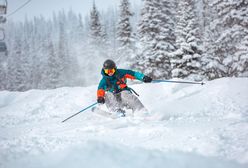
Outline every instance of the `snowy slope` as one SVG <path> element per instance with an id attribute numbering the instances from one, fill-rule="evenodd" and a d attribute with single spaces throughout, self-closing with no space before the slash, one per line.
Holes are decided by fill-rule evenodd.
<path id="1" fill-rule="evenodd" d="M 73 88 L 61 88 L 53 90 L 33 90 L 25 92 L 10 92 L 6 91 L 0 92 L 0 168 L 15 168 L 19 167 L 38 168 L 57 167 L 62 168 L 93 167 L 110 168 L 127 167 L 144 168 L 161 167 L 178 168 L 189 167 L 193 168 L 204 167 L 248 167 L 248 78 L 224 78 L 209 82 L 203 86 L 165 83 L 153 84 L 139 84 L 131 86 L 140 94 L 140 99 L 150 111 L 150 115 L 137 114 L 133 117 L 113 119 L 94 114 L 89 110 L 61 124 L 61 121 L 85 107 L 95 102 L 96 86 L 84 88 L 77 87 Z"/>

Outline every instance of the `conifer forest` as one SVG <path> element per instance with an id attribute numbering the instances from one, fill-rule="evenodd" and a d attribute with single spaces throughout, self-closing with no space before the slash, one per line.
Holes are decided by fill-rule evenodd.
<path id="1" fill-rule="evenodd" d="M 86 86 L 95 84 L 99 81 L 102 64 L 106 58 L 110 58 L 116 61 L 118 68 L 128 68 L 139 71 L 156 79 L 168 79 L 177 78 L 196 81 L 211 80 L 223 77 L 248 77 L 248 0 L 143 0 L 140 6 L 131 6 L 129 0 L 120 0 L 118 8 L 100 12 L 96 3 L 92 3 L 92 10 L 86 17 L 72 11 L 66 11 L 54 12 L 53 17 L 48 19 L 42 16 L 20 22 L 8 21 L 5 26 L 6 34 L 6 42 L 8 50 L 6 53 L 0 53 L 0 90 L 21 91 L 32 89 L 50 89 L 71 86 Z"/>

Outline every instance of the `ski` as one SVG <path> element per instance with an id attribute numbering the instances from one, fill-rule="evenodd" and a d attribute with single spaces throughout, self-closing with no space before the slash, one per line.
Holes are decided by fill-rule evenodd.
<path id="1" fill-rule="evenodd" d="M 91 111 L 95 114 L 98 115 L 109 118 L 114 119 L 120 118 L 123 116 L 120 116 L 114 113 L 109 112 L 99 108 L 100 107 L 93 107 Z"/>

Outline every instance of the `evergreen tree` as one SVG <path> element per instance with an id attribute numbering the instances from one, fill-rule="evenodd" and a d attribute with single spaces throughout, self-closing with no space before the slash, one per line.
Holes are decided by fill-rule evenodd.
<path id="1" fill-rule="evenodd" d="M 64 21 L 63 23 L 61 19 L 59 30 L 59 40 L 58 49 L 56 54 L 58 54 L 58 64 L 59 64 L 58 68 L 61 74 L 60 73 L 59 80 L 59 85 L 62 86 L 68 86 L 70 82 L 72 76 L 71 75 L 70 71 L 72 67 L 71 68 L 72 63 L 70 58 L 68 44 L 66 31 L 65 33 L 65 28 Z"/>
<path id="2" fill-rule="evenodd" d="M 159 25 L 159 32 L 156 36 L 157 44 L 156 42 L 155 51 L 156 49 L 155 58 L 156 62 L 155 66 L 157 66 L 158 71 L 159 71 L 163 72 L 161 74 L 156 77 L 161 78 L 171 78 L 171 72 L 170 53 L 174 51 L 175 49 L 175 33 L 174 35 L 175 24 L 173 18 L 172 12 L 170 11 L 174 10 L 173 6 L 173 2 L 169 0 L 161 0 L 160 4 L 159 5 L 161 6 L 159 15 L 158 19 Z"/>
<path id="3" fill-rule="evenodd" d="M 173 68 L 172 73 L 172 77 L 181 78 L 190 78 L 194 80 L 201 80 L 203 79 L 201 67 L 201 52 L 200 41 L 198 34 L 198 30 L 199 28 L 196 23 L 196 17 L 194 9 L 194 1 L 192 0 L 186 0 L 184 1 L 179 1 L 178 8 L 176 31 L 176 42 L 178 49 L 172 55 L 171 63 Z"/>
<path id="4" fill-rule="evenodd" d="M 130 66 L 133 60 L 134 50 L 134 41 L 132 38 L 132 30 L 130 21 L 130 17 L 133 16 L 133 15 L 130 10 L 130 4 L 128 0 L 121 0 L 119 15 L 119 20 L 117 26 L 117 39 L 119 43 L 118 52 L 118 57 L 117 62 L 122 63 L 123 65 L 124 61 L 126 65 L 123 66 L 131 67 Z"/>
<path id="5" fill-rule="evenodd" d="M 213 22 L 214 19 L 215 21 L 217 17 L 217 13 L 212 6 L 211 3 L 212 0 L 203 0 L 203 31 L 203 43 L 204 49 L 202 57 L 202 62 L 204 73 L 207 79 L 213 79 L 215 78 L 222 77 L 225 68 L 218 56 L 215 55 L 214 52 L 216 45 L 219 45 L 215 42 L 220 34 L 214 29 L 216 22 Z"/>
<path id="6" fill-rule="evenodd" d="M 7 73 L 7 54 L 4 53 L 6 52 L 0 52 L 0 90 L 4 90 L 6 88 L 7 82 L 7 77 L 6 79 L 7 75 L 6 77 Z"/>
<path id="7" fill-rule="evenodd" d="M 239 0 L 235 1 L 229 0 L 213 0 L 212 4 L 217 13 L 218 18 L 214 19 L 215 24 L 213 29 L 216 33 L 216 41 L 212 46 L 214 49 L 214 55 L 218 57 L 218 59 L 225 67 L 220 76 L 248 76 L 248 19 L 247 21 L 248 15 L 248 1 L 244 0 Z"/>
<path id="8" fill-rule="evenodd" d="M 33 36 L 30 37 L 32 38 L 26 39 L 32 42 L 31 45 L 32 52 L 31 54 L 32 60 L 31 64 L 32 68 L 32 74 L 31 78 L 32 82 L 32 88 L 39 89 L 43 89 L 43 85 L 44 79 L 43 80 L 44 64 L 45 61 L 44 61 L 47 57 L 46 51 L 44 48 L 44 47 L 46 44 L 45 39 L 47 38 L 44 35 L 46 28 L 44 28 L 48 26 L 44 19 L 45 18 L 41 18 L 35 17 L 33 23 L 34 21 L 34 32 Z"/>
<path id="9" fill-rule="evenodd" d="M 110 49 L 108 52 L 109 57 L 113 59 L 116 59 L 118 46 L 117 43 L 118 43 L 117 36 L 117 23 L 118 17 L 117 10 L 115 9 L 109 9 L 103 16 L 104 20 L 104 24 L 105 28 L 107 31 L 108 38 L 109 42 L 108 47 L 109 45 Z"/>
<path id="10" fill-rule="evenodd" d="M 154 55 L 155 50 L 154 47 L 156 44 L 156 38 L 155 40 L 156 35 L 159 31 L 159 24 L 157 20 L 158 19 L 158 15 L 159 7 L 157 3 L 154 3 L 158 1 L 148 0 L 144 0 L 144 5 L 141 11 L 141 18 L 138 26 L 138 30 L 139 38 L 141 46 L 136 62 L 135 68 L 136 68 L 142 71 L 146 74 L 151 76 L 154 78 L 158 76 L 160 76 L 161 71 L 158 71 L 155 60 Z"/>
<path id="11" fill-rule="evenodd" d="M 105 42 L 103 30 L 102 25 L 100 21 L 100 18 L 99 13 L 96 7 L 95 3 L 93 3 L 93 7 L 91 12 L 90 13 L 90 41 L 91 39 L 90 43 L 91 45 L 100 46 Z"/>
<path id="12" fill-rule="evenodd" d="M 84 26 L 82 20 L 82 16 L 80 13 L 77 19 L 77 25 L 75 29 L 76 29 L 75 32 L 76 30 L 76 35 L 75 40 L 77 44 L 78 42 L 81 43 L 83 42 L 85 37 Z"/>
<path id="13" fill-rule="evenodd" d="M 85 59 L 83 69 L 84 73 L 87 72 L 91 72 L 91 75 L 84 75 L 87 76 L 87 80 L 85 80 L 85 84 L 87 85 L 95 83 L 97 83 L 97 80 L 100 69 L 102 65 L 103 64 L 97 64 L 96 66 L 96 62 L 99 63 L 103 62 L 107 57 L 108 59 L 108 52 L 109 50 L 107 44 L 107 37 L 106 30 L 102 24 L 101 23 L 100 19 L 100 15 L 96 7 L 95 3 L 93 3 L 93 7 L 91 13 L 90 11 L 89 28 L 89 42 L 84 52 L 87 59 Z"/>
<path id="14" fill-rule="evenodd" d="M 173 51 L 174 49 L 173 43 L 174 39 L 173 30 L 173 25 L 174 27 L 173 21 L 170 17 L 171 13 L 171 4 L 169 1 L 161 0 L 145 0 L 144 5 L 142 9 L 141 16 L 141 20 L 139 24 L 138 30 L 140 38 L 141 46 L 142 46 L 140 54 L 135 67 L 156 78 L 170 78 L 170 74 L 171 68 L 170 63 L 169 52 Z"/>
<path id="15" fill-rule="evenodd" d="M 13 48 L 15 48 L 10 52 L 10 56 L 8 60 L 8 79 L 10 82 L 8 85 L 8 89 L 18 91 L 24 91 L 28 89 L 31 89 L 29 88 L 28 79 L 28 73 L 30 72 L 28 60 L 28 57 L 24 52 L 25 45 L 21 42 L 23 38 L 23 36 L 16 36 L 16 41 Z"/>
<path id="16" fill-rule="evenodd" d="M 176 41 L 175 33 L 174 28 L 175 30 L 175 18 L 174 13 L 175 5 L 173 0 L 161 0 L 161 2 L 162 8 L 161 6 L 160 21 L 161 33 L 159 37 L 159 43 L 161 42 L 165 42 L 160 46 L 164 46 L 164 51 L 171 52 L 175 50 L 175 39 Z"/>
<path id="17" fill-rule="evenodd" d="M 47 69 L 45 69 L 46 81 L 45 88 L 56 88 L 60 86 L 60 82 L 59 80 L 62 74 L 61 75 L 61 71 L 60 73 L 58 66 L 59 68 L 61 66 L 59 60 L 60 60 L 57 54 L 55 54 L 55 51 L 54 46 L 50 38 L 50 36 L 48 36 L 48 44 L 46 49 L 47 49 L 49 55 L 48 56 L 47 65 Z"/>

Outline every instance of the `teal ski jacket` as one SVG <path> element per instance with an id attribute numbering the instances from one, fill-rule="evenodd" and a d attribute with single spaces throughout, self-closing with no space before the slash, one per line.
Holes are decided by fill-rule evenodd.
<path id="1" fill-rule="evenodd" d="M 127 79 L 132 79 L 130 80 L 136 79 L 142 81 L 143 81 L 143 78 L 145 75 L 139 72 L 137 72 L 130 70 L 120 69 L 116 69 L 116 71 L 113 76 L 109 76 L 105 73 L 103 69 L 102 68 L 101 75 L 102 73 L 102 78 L 98 86 L 97 95 L 97 97 L 104 97 L 105 95 L 105 91 L 108 91 L 114 93 L 118 93 L 124 90 L 130 90 L 129 86 L 128 88 L 127 85 Z"/>

